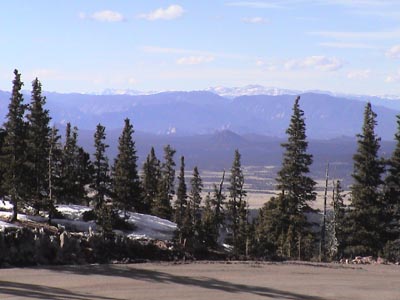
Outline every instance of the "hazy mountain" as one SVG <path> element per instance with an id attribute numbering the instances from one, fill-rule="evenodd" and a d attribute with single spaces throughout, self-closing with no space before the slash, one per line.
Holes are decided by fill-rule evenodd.
<path id="1" fill-rule="evenodd" d="M 93 129 L 100 122 L 109 130 L 122 127 L 124 118 L 129 117 L 132 121 L 136 130 L 156 134 L 191 135 L 208 134 L 227 129 L 240 135 L 251 134 L 273 136 L 280 138 L 285 136 L 285 131 L 289 123 L 295 95 L 260 95 L 242 96 L 230 99 L 205 91 L 194 91 L 192 92 L 166 92 L 149 95 L 99 95 L 46 93 L 47 99 L 47 106 L 55 123 L 62 124 L 69 122 L 81 129 Z M 326 94 L 304 93 L 301 97 L 300 105 L 305 112 L 308 138 L 319 139 L 329 139 L 342 136 L 354 137 L 361 129 L 365 102 L 357 100 L 331 96 Z M 396 129 L 396 116 L 400 109 L 400 101 L 371 98 L 371 102 L 382 104 L 374 106 L 374 110 L 378 115 L 378 123 L 377 132 L 383 139 L 392 140 Z M 0 92 L 0 116 L 3 120 L 6 114 L 10 95 L 6 92 Z M 25 96 L 29 102 L 29 95 Z"/>
<path id="2" fill-rule="evenodd" d="M 235 149 L 239 149 L 242 156 L 242 165 L 259 167 L 268 166 L 275 166 L 275 171 L 280 167 L 282 158 L 282 149 L 281 144 L 287 139 L 253 134 L 239 135 L 228 130 L 224 130 L 209 134 L 187 136 L 161 135 L 139 132 L 133 133 L 139 159 L 139 165 L 141 166 L 149 152 L 151 147 L 154 146 L 158 157 L 162 158 L 164 145 L 169 144 L 177 150 L 176 161 L 178 161 L 180 156 L 184 155 L 188 172 L 196 165 L 202 170 L 209 170 L 220 171 L 224 169 L 229 170 L 231 166 Z M 356 138 L 343 137 L 326 140 L 320 140 L 310 139 L 309 144 L 309 152 L 313 154 L 314 160 L 312 167 L 312 173 L 315 178 L 323 178 L 326 165 L 329 161 L 331 168 L 331 177 L 344 179 L 344 184 L 350 184 L 353 165 L 352 158 L 356 150 Z M 117 152 L 118 139 L 122 129 L 106 130 L 107 142 L 110 146 L 107 151 L 112 162 Z M 79 130 L 78 143 L 89 152 L 94 153 L 93 138 L 94 130 Z M 394 141 L 383 141 L 381 148 L 381 155 L 387 157 L 391 155 L 395 145 Z M 64 133 L 64 127 L 60 131 Z"/>
<path id="3" fill-rule="evenodd" d="M 212 92 L 223 97 L 230 98 L 235 98 L 240 96 L 263 95 L 277 96 L 280 95 L 297 95 L 302 93 L 301 91 L 285 89 L 282 89 L 274 87 L 267 87 L 260 85 L 248 85 L 243 87 L 223 87 L 221 86 L 208 88 L 206 91 Z"/>

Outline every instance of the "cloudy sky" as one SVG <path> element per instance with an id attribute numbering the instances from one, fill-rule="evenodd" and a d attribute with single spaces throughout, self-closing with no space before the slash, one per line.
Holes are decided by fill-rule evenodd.
<path id="1" fill-rule="evenodd" d="M 16 67 L 21 73 L 28 89 L 33 78 L 38 76 L 46 90 L 64 92 L 100 92 L 106 88 L 144 90 L 196 90 L 216 86 L 241 86 L 253 84 L 301 90 L 326 90 L 338 92 L 362 94 L 385 94 L 400 95 L 400 0 L 267 0 L 241 1 L 219 0 L 185 1 L 99 0 L 95 1 L 53 0 L 1 1 L 0 8 L 0 90 L 11 90 L 12 70 Z"/>

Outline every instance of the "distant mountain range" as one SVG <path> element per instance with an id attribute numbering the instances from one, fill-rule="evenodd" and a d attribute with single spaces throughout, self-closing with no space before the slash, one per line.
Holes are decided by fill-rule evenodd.
<path id="1" fill-rule="evenodd" d="M 296 91 L 268 90 L 258 86 L 251 86 L 240 89 L 217 89 L 206 91 L 178 92 L 164 92 L 146 95 L 142 94 L 130 95 L 122 93 L 116 95 L 111 91 L 103 95 L 77 94 L 45 93 L 52 120 L 59 128 L 63 135 L 67 121 L 79 128 L 79 142 L 88 152 L 93 153 L 93 135 L 96 125 L 100 123 L 106 126 L 107 141 L 110 145 L 109 156 L 112 160 L 117 151 L 117 144 L 124 118 L 130 118 L 135 128 L 135 139 L 141 164 L 149 152 L 151 146 L 155 146 L 158 156 L 162 157 L 162 147 L 168 143 L 178 150 L 177 156 L 185 155 L 188 168 L 198 165 L 201 169 L 220 170 L 229 168 L 236 148 L 241 151 L 244 165 L 251 166 L 276 166 L 280 164 L 282 156 L 281 143 L 285 141 L 286 136 L 285 132 L 289 124 Z M 322 178 L 327 161 L 334 165 L 338 177 L 351 181 L 352 157 L 356 148 L 355 136 L 361 131 L 365 101 L 370 100 L 378 117 L 377 133 L 383 139 L 381 153 L 386 157 L 390 155 L 394 146 L 393 137 L 396 131 L 396 116 L 400 111 L 400 100 L 393 100 L 376 97 L 361 98 L 310 92 L 301 94 L 300 104 L 305 113 L 307 132 L 310 143 L 310 151 L 314 156 L 313 172 L 317 178 Z M 8 110 L 10 93 L 0 91 L 0 119 L 4 120 Z M 28 92 L 26 98 L 27 103 L 30 97 Z M 239 95 L 245 92 L 249 95 Z"/>
<path id="2" fill-rule="evenodd" d="M 50 111 L 54 123 L 61 124 L 69 122 L 81 129 L 94 129 L 97 124 L 102 123 L 108 129 L 122 128 L 123 120 L 127 117 L 131 119 L 136 130 L 156 134 L 170 134 L 184 136 L 208 134 L 227 129 L 240 135 L 253 134 L 280 138 L 285 137 L 285 131 L 289 123 L 296 91 L 269 90 L 259 86 L 250 86 L 241 89 L 218 89 L 213 92 L 209 91 L 175 92 L 164 92 L 146 95 L 106 94 L 101 95 L 79 94 L 44 93 L 47 97 L 47 107 Z M 373 109 L 378 115 L 377 133 L 385 140 L 392 140 L 396 129 L 396 116 L 400 111 L 400 100 L 392 100 L 373 97 L 362 99 L 348 98 L 320 93 L 301 93 L 300 104 L 305 113 L 308 137 L 314 139 L 329 139 L 344 136 L 354 137 L 361 130 L 365 101 L 371 101 L 374 105 Z M 10 96 L 8 92 L 0 92 L 0 119 L 4 119 L 6 114 Z M 246 92 L 250 94 L 232 98 L 227 95 L 241 94 Z M 255 95 L 255 93 L 269 93 L 273 94 Z M 227 96 L 222 97 L 215 92 L 219 92 Z M 29 102 L 29 95 L 25 96 Z"/>

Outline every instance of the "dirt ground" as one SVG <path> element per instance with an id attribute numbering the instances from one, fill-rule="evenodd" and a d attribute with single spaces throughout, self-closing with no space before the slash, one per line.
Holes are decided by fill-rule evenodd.
<path id="1" fill-rule="evenodd" d="M 50 300 L 67 299 L 71 300 L 164 299 L 206 300 L 265 299 L 313 300 L 332 299 L 369 299 L 380 300 L 387 299 L 400 300 L 400 266 L 392 265 L 350 265 L 298 263 L 225 263 L 203 262 L 187 264 L 150 263 L 146 264 L 70 266 L 0 269 L 0 299 L 37 299 Z"/>

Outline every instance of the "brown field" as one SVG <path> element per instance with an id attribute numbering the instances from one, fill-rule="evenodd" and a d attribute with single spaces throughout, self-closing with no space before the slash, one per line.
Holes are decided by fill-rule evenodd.
<path id="1" fill-rule="evenodd" d="M 67 299 L 74 300 L 161 299 L 165 300 L 172 299 L 205 299 L 209 300 L 262 299 L 316 300 L 329 299 L 369 299 L 378 300 L 391 299 L 396 300 L 400 299 L 400 266 L 392 265 L 349 265 L 302 263 L 210 263 L 177 264 L 157 263 L 125 265 L 67 266 L 4 269 L 0 270 L 0 299 L 46 299 L 50 300 Z"/>

